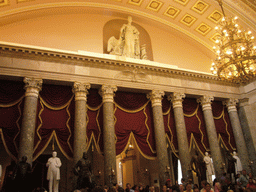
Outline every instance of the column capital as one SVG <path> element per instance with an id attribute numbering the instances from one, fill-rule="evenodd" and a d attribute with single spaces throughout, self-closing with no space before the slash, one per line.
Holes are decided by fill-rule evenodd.
<path id="1" fill-rule="evenodd" d="M 237 106 L 238 100 L 239 99 L 231 98 L 229 99 L 228 99 L 222 102 L 224 106 L 225 105 L 228 109 L 228 112 L 237 111 L 236 104 Z"/>
<path id="2" fill-rule="evenodd" d="M 152 106 L 152 107 L 157 106 L 162 106 L 162 98 L 164 95 L 165 94 L 164 91 L 158 90 L 152 90 L 150 94 L 149 92 L 147 95 L 147 98 L 151 100 Z"/>
<path id="3" fill-rule="evenodd" d="M 25 97 L 30 96 L 38 98 L 39 92 L 40 90 L 41 92 L 43 80 L 42 79 L 38 79 L 34 78 L 25 77 L 23 81 L 25 84 L 24 89 L 26 90 Z"/>
<path id="4" fill-rule="evenodd" d="M 88 89 L 90 89 L 90 84 L 88 83 L 74 82 L 73 87 L 73 89 L 72 90 L 75 95 L 75 101 L 80 100 L 88 101 L 87 100 Z"/>
<path id="5" fill-rule="evenodd" d="M 197 102 L 201 104 L 203 112 L 205 110 L 211 110 L 212 108 L 211 109 L 211 104 L 214 99 L 214 97 L 212 96 L 205 95 L 197 99 Z"/>
<path id="6" fill-rule="evenodd" d="M 183 93 L 177 92 L 175 92 L 173 93 L 168 96 L 168 100 L 170 100 L 172 102 L 173 108 L 177 108 L 178 107 L 182 108 L 183 97 L 184 98 L 185 98 L 185 94 Z"/>
<path id="7" fill-rule="evenodd" d="M 103 103 L 106 102 L 112 102 L 113 104 L 114 92 L 118 91 L 117 90 L 117 86 L 111 85 L 102 85 L 101 90 L 100 88 L 99 93 L 102 97 L 103 101 Z"/>

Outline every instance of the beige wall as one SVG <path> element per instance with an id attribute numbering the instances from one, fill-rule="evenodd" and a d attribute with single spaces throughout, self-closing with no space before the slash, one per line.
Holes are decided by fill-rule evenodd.
<path id="1" fill-rule="evenodd" d="M 89 13 L 70 14 L 60 14 L 37 17 L 33 18 L 33 14 L 30 19 L 21 20 L 0 26 L 0 41 L 4 41 L 8 42 L 38 46 L 74 51 L 80 50 L 99 53 L 103 53 L 103 28 L 106 22 L 112 19 L 121 19 L 113 16 Z M 148 33 L 151 39 L 154 61 L 178 66 L 179 68 L 183 68 L 206 72 L 210 72 L 211 58 L 212 56 L 207 48 L 202 48 L 199 43 L 192 39 L 184 36 L 182 36 L 172 29 L 170 32 L 158 26 L 154 26 L 154 23 L 149 23 L 143 20 L 140 23 L 134 16 L 134 22 L 142 26 Z M 125 21 L 126 24 L 126 17 L 124 17 Z"/>

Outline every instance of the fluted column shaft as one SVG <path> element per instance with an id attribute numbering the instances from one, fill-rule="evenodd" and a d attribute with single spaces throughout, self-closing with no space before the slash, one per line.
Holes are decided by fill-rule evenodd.
<path id="1" fill-rule="evenodd" d="M 19 152 L 18 156 L 20 160 L 23 156 L 27 156 L 27 162 L 31 164 L 32 164 L 33 158 L 34 138 L 36 122 L 36 116 L 38 99 L 39 91 L 41 90 L 42 86 L 42 80 L 40 79 L 29 78 L 25 77 L 24 79 L 25 87 L 24 87 L 26 91 L 25 94 L 24 106 L 22 123 L 20 135 Z"/>
<path id="2" fill-rule="evenodd" d="M 171 100 L 173 106 L 175 122 L 176 129 L 177 135 L 178 144 L 179 156 L 181 164 L 182 172 L 182 176 L 183 178 L 187 178 L 189 175 L 188 171 L 189 171 L 190 168 L 189 167 L 191 161 L 191 157 L 189 151 L 189 146 L 188 141 L 186 128 L 183 110 L 183 106 L 182 103 L 183 99 L 185 96 L 185 94 L 181 93 L 172 93 L 174 94 L 170 95 L 168 99 Z"/>
<path id="3" fill-rule="evenodd" d="M 156 149 L 158 162 L 159 166 L 158 165 L 159 171 L 159 180 L 160 186 L 164 186 L 166 179 L 167 179 L 165 175 L 166 169 L 169 165 L 167 147 L 167 145 L 165 137 L 165 131 L 163 118 L 162 105 L 162 98 L 164 95 L 164 91 L 154 90 L 149 94 L 146 96 L 151 99 L 153 114 L 154 127 L 155 133 Z"/>
<path id="4" fill-rule="evenodd" d="M 223 104 L 225 104 L 227 106 L 230 119 L 236 144 L 238 154 L 242 164 L 243 168 L 249 171 L 248 162 L 249 164 L 249 159 L 245 141 L 242 130 L 238 115 L 236 105 L 238 102 L 238 100 L 236 99 L 230 99 L 223 102 Z"/>
<path id="5" fill-rule="evenodd" d="M 87 107 L 86 102 L 87 104 L 87 99 L 88 89 L 90 89 L 90 85 L 85 83 L 75 82 L 73 86 L 73 91 L 75 95 L 75 113 L 74 132 L 74 136 L 73 157 L 74 163 L 78 162 L 82 157 L 83 156 L 83 152 L 86 152 L 87 145 L 86 144 L 86 138 L 87 140 L 86 134 L 87 120 L 86 122 Z"/>
<path id="6" fill-rule="evenodd" d="M 116 182 L 116 174 L 115 175 L 111 177 L 111 176 L 113 172 L 116 173 L 116 156 L 115 138 L 114 117 L 114 107 L 113 103 L 114 93 L 117 89 L 117 87 L 115 86 L 107 85 L 103 85 L 101 88 L 100 93 L 103 99 L 103 132 L 104 152 L 104 176 L 105 184 L 109 186 L 111 185 L 111 182 Z"/>
<path id="7" fill-rule="evenodd" d="M 222 161 L 222 157 L 220 147 L 218 141 L 218 139 L 214 121 L 211 104 L 212 100 L 213 102 L 213 97 L 209 96 L 204 96 L 197 100 L 201 103 L 205 121 L 207 134 L 209 142 L 211 154 L 212 156 L 213 162 L 216 178 L 220 178 L 222 174 L 222 170 L 221 170 L 223 166 Z"/>

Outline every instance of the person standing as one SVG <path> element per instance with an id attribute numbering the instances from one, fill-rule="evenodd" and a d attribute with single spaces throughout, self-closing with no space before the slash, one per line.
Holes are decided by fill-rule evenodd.
<path id="1" fill-rule="evenodd" d="M 57 152 L 55 151 L 52 153 L 52 157 L 48 159 L 48 161 L 46 165 L 48 168 L 47 176 L 47 180 L 49 180 L 49 192 L 58 192 L 58 189 L 60 177 L 60 168 L 62 164 L 60 158 L 57 157 Z"/>

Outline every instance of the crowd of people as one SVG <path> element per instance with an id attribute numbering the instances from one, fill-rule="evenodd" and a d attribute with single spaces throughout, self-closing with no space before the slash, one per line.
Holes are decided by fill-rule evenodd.
<path id="1" fill-rule="evenodd" d="M 201 181 L 199 185 L 195 183 L 194 184 L 192 179 L 184 180 L 186 179 L 181 179 L 181 184 L 177 183 L 173 185 L 171 179 L 167 179 L 165 185 L 161 188 L 157 185 L 151 185 L 153 186 L 146 185 L 146 186 L 141 183 L 137 185 L 132 186 L 128 182 L 124 188 L 115 183 L 112 187 L 97 186 L 90 191 L 95 192 L 161 192 L 199 192 L 256 192 L 256 180 L 250 172 L 248 175 L 244 169 L 241 174 L 236 175 L 235 179 L 230 179 L 230 174 L 223 173 L 222 178 L 214 180 L 212 185 L 205 180 Z M 87 192 L 87 189 L 76 190 L 75 192 Z"/>

